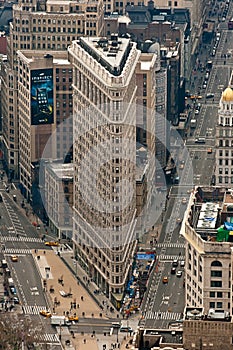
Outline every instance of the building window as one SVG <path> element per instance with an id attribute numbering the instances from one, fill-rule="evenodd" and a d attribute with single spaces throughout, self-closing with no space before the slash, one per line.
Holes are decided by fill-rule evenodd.
<path id="1" fill-rule="evenodd" d="M 212 262 L 211 265 L 212 266 L 217 266 L 222 267 L 222 263 L 220 261 L 216 260 Z"/>
<path id="2" fill-rule="evenodd" d="M 215 308 L 215 302 L 210 302 L 209 304 L 210 308 Z"/>
<path id="3" fill-rule="evenodd" d="M 222 271 L 211 271 L 211 277 L 222 277 Z"/>
<path id="4" fill-rule="evenodd" d="M 210 292 L 210 298 L 215 298 L 215 292 Z"/>
<path id="5" fill-rule="evenodd" d="M 211 281 L 211 287 L 215 287 L 220 288 L 222 287 L 222 281 Z"/>
<path id="6" fill-rule="evenodd" d="M 223 293 L 221 292 L 217 292 L 217 298 L 222 298 L 223 297 Z"/>
<path id="7" fill-rule="evenodd" d="M 222 302 L 217 302 L 217 308 L 222 308 Z"/>

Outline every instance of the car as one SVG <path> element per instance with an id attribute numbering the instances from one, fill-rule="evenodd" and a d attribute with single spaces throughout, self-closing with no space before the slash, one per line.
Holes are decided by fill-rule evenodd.
<path id="1" fill-rule="evenodd" d="M 207 151 L 208 154 L 212 154 L 212 148 L 208 148 Z"/>
<path id="2" fill-rule="evenodd" d="M 44 317 L 48 318 L 52 317 L 52 314 L 48 311 L 44 310 L 40 310 L 40 315 L 44 316 Z"/>
<path id="3" fill-rule="evenodd" d="M 17 292 L 15 287 L 14 286 L 10 286 L 10 290 L 13 295 L 17 295 Z"/>
<path id="4" fill-rule="evenodd" d="M 15 304 L 19 304 L 19 298 L 16 296 L 15 296 L 11 298 L 11 301 Z"/>
<path id="5" fill-rule="evenodd" d="M 182 204 L 186 204 L 187 202 L 187 198 L 183 197 L 185 198 L 182 198 L 182 202 L 181 200 Z"/>
<path id="6" fill-rule="evenodd" d="M 179 167 L 180 170 L 184 169 L 184 164 L 180 164 Z"/>
<path id="7" fill-rule="evenodd" d="M 172 267 L 177 267 L 178 265 L 178 260 L 176 259 L 174 259 L 172 263 Z"/>
<path id="8" fill-rule="evenodd" d="M 173 267 L 171 269 L 171 274 L 176 274 L 176 269 L 177 268 Z"/>
<path id="9" fill-rule="evenodd" d="M 207 93 L 206 96 L 207 100 L 209 98 L 214 98 L 214 94 L 212 93 Z"/>
<path id="10" fill-rule="evenodd" d="M 68 317 L 69 322 L 70 321 L 74 321 L 77 322 L 79 320 L 78 316 L 72 315 Z"/>
<path id="11" fill-rule="evenodd" d="M 184 267 L 185 266 L 185 262 L 186 261 L 182 260 L 180 262 L 180 267 Z"/>
<path id="12" fill-rule="evenodd" d="M 197 95 L 192 95 L 191 94 L 190 99 L 192 99 L 192 100 L 197 98 Z"/>
<path id="13" fill-rule="evenodd" d="M 121 323 L 119 322 L 114 322 L 111 324 L 112 328 L 120 329 L 119 328 L 121 327 Z"/>
<path id="14" fill-rule="evenodd" d="M 18 260 L 18 256 L 16 255 L 11 255 L 11 261 L 13 262 L 17 262 Z"/>
<path id="15" fill-rule="evenodd" d="M 216 54 L 216 50 L 214 49 L 213 49 L 212 54 L 213 58 Z"/>
<path id="16" fill-rule="evenodd" d="M 205 142 L 205 138 L 200 137 L 196 139 L 195 138 L 195 143 L 204 144 Z"/>
<path id="17" fill-rule="evenodd" d="M 177 223 L 181 223 L 182 219 L 181 221 L 181 218 L 177 218 L 176 221 Z"/>
<path id="18" fill-rule="evenodd" d="M 59 242 L 53 241 L 48 241 L 44 243 L 46 244 L 44 245 L 49 246 L 59 246 Z"/>
<path id="19" fill-rule="evenodd" d="M 129 326 L 121 326 L 119 330 L 120 332 L 124 332 L 131 333 L 133 332 L 133 329 Z"/>
<path id="20" fill-rule="evenodd" d="M 225 22 L 226 18 L 224 17 L 222 17 L 222 22 Z"/>
<path id="21" fill-rule="evenodd" d="M 205 82 L 202 86 L 203 89 L 206 89 L 207 88 L 207 84 Z"/>
<path id="22" fill-rule="evenodd" d="M 180 278 L 181 276 L 182 278 L 182 272 L 183 271 L 179 270 L 176 272 L 176 276 Z"/>
<path id="23" fill-rule="evenodd" d="M 166 284 L 168 283 L 168 277 L 166 276 L 164 276 L 162 280 L 163 283 Z"/>
<path id="24" fill-rule="evenodd" d="M 202 97 L 203 96 L 199 95 L 198 94 L 197 99 L 202 99 Z"/>
<path id="25" fill-rule="evenodd" d="M 195 111 L 195 115 L 198 115 L 199 114 L 199 110 L 197 108 Z"/>

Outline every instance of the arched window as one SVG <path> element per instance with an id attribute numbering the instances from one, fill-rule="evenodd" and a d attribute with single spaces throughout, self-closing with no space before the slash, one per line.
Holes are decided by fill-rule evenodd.
<path id="1" fill-rule="evenodd" d="M 212 262 L 211 265 L 212 266 L 217 266 L 222 267 L 222 263 L 219 261 L 216 260 Z"/>

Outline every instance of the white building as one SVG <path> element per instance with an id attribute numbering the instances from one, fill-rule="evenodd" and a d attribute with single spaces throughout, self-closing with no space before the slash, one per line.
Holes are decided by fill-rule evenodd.
<path id="1" fill-rule="evenodd" d="M 229 230 L 233 221 L 233 190 L 226 191 L 220 187 L 197 187 L 191 196 L 182 227 L 181 231 L 186 241 L 186 261 L 185 266 L 186 306 L 191 307 L 203 307 L 204 313 L 207 314 L 209 309 L 214 309 L 218 311 L 228 311 L 232 316 L 233 278 L 233 240 L 232 231 Z"/>
<path id="2" fill-rule="evenodd" d="M 124 288 L 129 275 L 136 246 L 135 234 L 136 216 L 136 115 L 136 66 L 141 53 L 136 49 L 136 44 L 127 39 L 118 39 L 118 35 L 113 35 L 110 41 L 104 38 L 81 38 L 69 47 L 69 58 L 73 65 L 74 113 L 74 215 L 73 239 L 76 249 L 76 257 L 96 283 L 111 299 L 119 308 L 123 295 Z"/>

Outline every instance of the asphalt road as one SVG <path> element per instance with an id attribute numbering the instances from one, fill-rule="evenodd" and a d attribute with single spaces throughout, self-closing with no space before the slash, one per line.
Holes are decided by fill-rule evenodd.
<path id="1" fill-rule="evenodd" d="M 143 318 L 139 323 L 148 328 L 166 328 L 173 324 L 182 317 L 185 304 L 184 295 L 183 279 L 184 271 L 178 265 L 177 270 L 182 270 L 182 276 L 181 278 L 171 274 L 172 259 L 182 260 L 184 256 L 184 243 L 183 239 L 179 234 L 179 227 L 178 221 L 183 218 L 186 207 L 184 198 L 190 197 L 188 192 L 193 188 L 193 185 L 210 185 L 212 176 L 214 174 L 215 158 L 215 128 L 217 120 L 219 102 L 222 92 L 228 85 L 231 71 L 233 64 L 233 51 L 232 47 L 233 37 L 233 31 L 228 31 L 226 22 L 222 22 L 219 26 L 221 33 L 220 40 L 214 57 L 210 55 L 212 48 L 208 46 L 206 50 L 202 50 L 198 58 L 205 65 L 208 60 L 212 60 L 213 64 L 208 81 L 207 86 L 204 90 L 203 87 L 204 77 L 206 72 L 197 71 L 195 77 L 191 83 L 191 94 L 197 94 L 202 96 L 202 99 L 197 100 L 194 104 L 190 99 L 186 101 L 192 106 L 191 119 L 195 116 L 197 120 L 197 126 L 195 130 L 190 129 L 184 145 L 181 144 L 173 148 L 173 155 L 179 165 L 180 160 L 185 160 L 184 168 L 179 170 L 180 186 L 173 186 L 170 192 L 167 210 L 164 217 L 162 232 L 157 247 L 158 263 L 153 272 L 149 283 L 147 292 L 142 306 Z M 200 144 L 195 143 L 195 139 L 199 137 L 205 137 L 205 144 Z M 200 113 L 195 115 L 195 107 L 197 103 L 201 103 Z M 206 93 L 214 93 L 214 99 L 206 99 Z M 162 280 L 164 276 L 168 277 L 168 283 L 164 284 Z M 232 16 L 232 4 L 229 10 L 228 18 Z M 213 152 L 208 155 L 207 148 L 212 148 Z M 223 56 L 228 54 L 232 54 L 227 59 Z"/>

